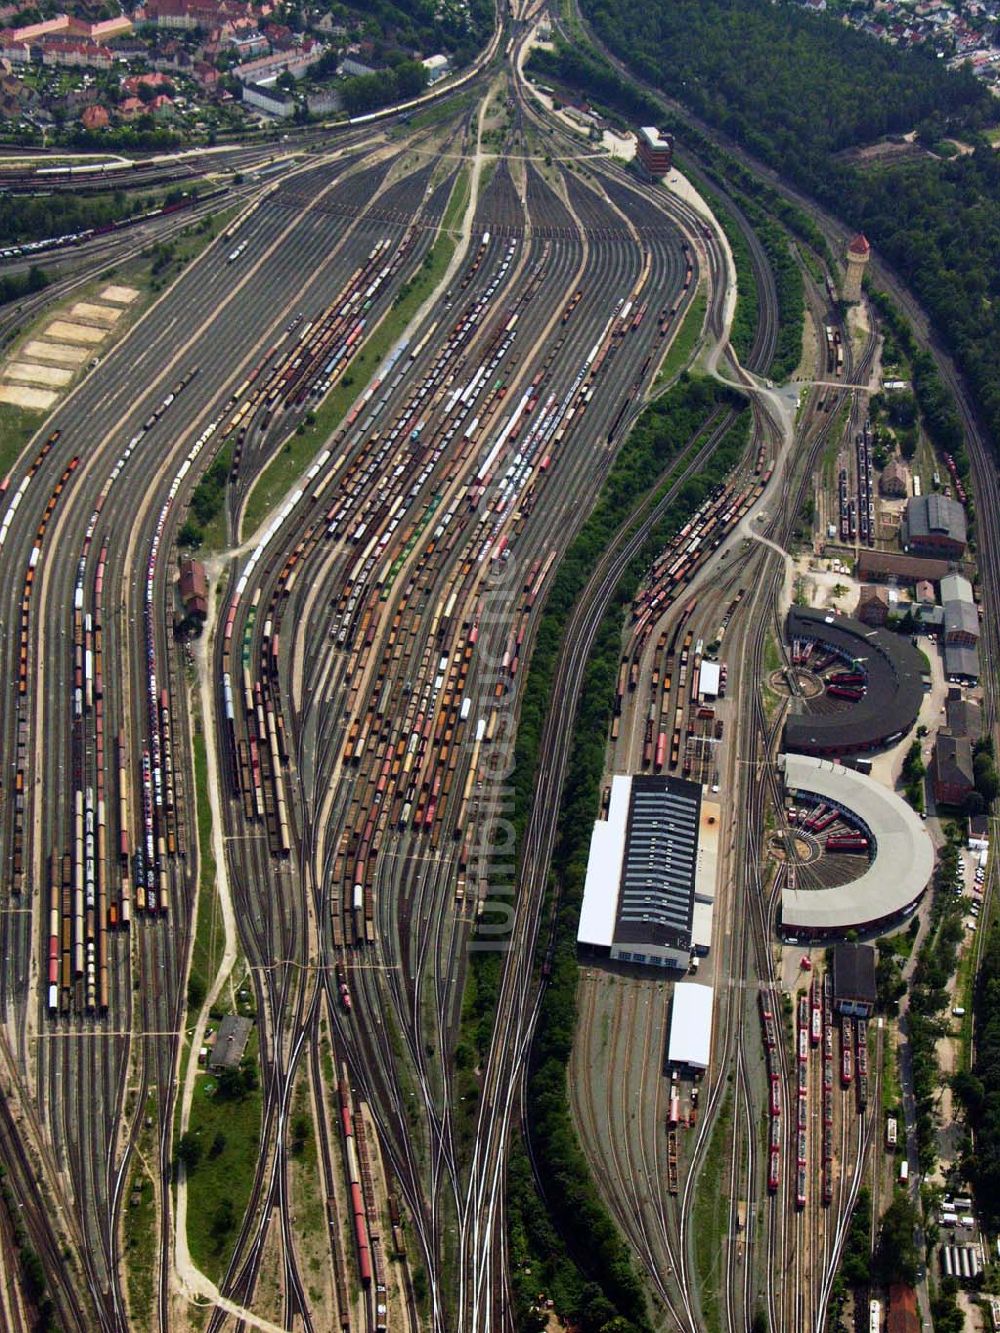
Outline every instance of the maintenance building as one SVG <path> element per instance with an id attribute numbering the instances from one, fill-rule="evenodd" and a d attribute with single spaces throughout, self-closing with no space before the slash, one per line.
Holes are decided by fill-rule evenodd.
<path id="1" fill-rule="evenodd" d="M 833 951 L 832 982 L 834 1007 L 837 1012 L 848 1016 L 868 1018 L 873 1013 L 877 998 L 875 948 L 869 944 L 844 943 L 836 946 Z"/>
<path id="2" fill-rule="evenodd" d="M 967 522 L 964 508 L 957 500 L 936 493 L 911 498 L 907 504 L 902 533 L 906 550 L 919 555 L 936 556 L 951 560 L 961 560 L 967 541 Z"/>
<path id="3" fill-rule="evenodd" d="M 593 828 L 585 888 L 578 929 L 579 947 L 621 962 L 687 969 L 692 953 L 707 953 L 711 937 L 711 911 L 715 893 L 719 806 L 703 799 L 699 784 L 663 775 L 614 775 L 607 817 L 596 821 Z"/>
<path id="4" fill-rule="evenodd" d="M 709 1066 L 714 992 L 712 987 L 695 982 L 679 982 L 674 986 L 668 1046 L 668 1065 L 672 1068 L 703 1072 Z"/>
<path id="5" fill-rule="evenodd" d="M 672 168 L 674 143 L 671 135 L 663 133 L 655 127 L 646 126 L 639 129 L 637 133 L 637 159 L 648 174 L 655 177 L 668 175 Z"/>

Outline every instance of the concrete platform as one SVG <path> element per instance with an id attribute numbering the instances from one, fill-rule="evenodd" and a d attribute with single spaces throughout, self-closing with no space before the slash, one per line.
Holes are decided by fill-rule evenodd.
<path id="1" fill-rule="evenodd" d="M 110 327 L 122 316 L 122 310 L 114 306 L 108 305 L 99 305 L 88 302 L 77 302 L 69 309 L 69 315 L 73 320 L 96 324 L 101 327 Z"/>
<path id="2" fill-rule="evenodd" d="M 95 346 L 105 341 L 107 330 L 56 319 L 45 329 L 45 335 L 59 341 Z"/>

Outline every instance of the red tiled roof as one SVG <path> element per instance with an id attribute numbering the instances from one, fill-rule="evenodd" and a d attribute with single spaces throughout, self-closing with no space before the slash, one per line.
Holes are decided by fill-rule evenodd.
<path id="1" fill-rule="evenodd" d="M 870 253 L 870 245 L 865 236 L 859 233 L 850 243 L 848 247 L 849 252 L 856 255 L 867 257 Z"/>

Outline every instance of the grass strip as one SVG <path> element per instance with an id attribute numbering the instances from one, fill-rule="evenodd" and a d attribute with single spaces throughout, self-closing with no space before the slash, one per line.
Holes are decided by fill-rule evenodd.
<path id="1" fill-rule="evenodd" d="M 219 1080 L 212 1073 L 199 1074 L 193 1095 L 188 1135 L 201 1149 L 199 1161 L 188 1172 L 187 1236 L 192 1260 L 211 1279 L 217 1283 L 225 1273 L 248 1202 L 260 1151 L 262 1098 L 259 1086 L 237 1098 L 219 1096 Z M 254 1030 L 247 1048 L 248 1057 L 256 1061 L 257 1035 Z"/>
<path id="2" fill-rule="evenodd" d="M 203 730 L 199 727 L 193 737 L 195 793 L 199 850 L 199 889 L 196 925 L 187 990 L 188 1009 L 193 1012 L 200 1007 L 217 973 L 224 951 L 224 929 L 216 885 L 216 865 L 212 843 L 213 821 L 209 798 L 206 742 Z"/>
<path id="3" fill-rule="evenodd" d="M 709 1333 L 713 1330 L 720 1330 L 719 1290 L 731 1202 L 724 1188 L 724 1171 L 727 1164 L 732 1115 L 731 1099 L 728 1092 L 718 1114 L 695 1193 L 693 1232 L 695 1267 L 698 1278 L 698 1292 L 704 1329 Z"/>
<path id="4" fill-rule="evenodd" d="M 707 307 L 707 293 L 703 283 L 699 285 L 684 314 L 681 326 L 668 350 L 656 379 L 655 389 L 661 389 L 670 384 L 688 367 L 702 333 Z"/>

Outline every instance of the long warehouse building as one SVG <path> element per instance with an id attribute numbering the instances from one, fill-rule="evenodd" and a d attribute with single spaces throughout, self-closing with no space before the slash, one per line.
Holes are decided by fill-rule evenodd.
<path id="1" fill-rule="evenodd" d="M 895 793 L 872 778 L 837 763 L 806 755 L 786 754 L 778 759 L 784 770 L 785 788 L 794 798 L 812 797 L 829 809 L 846 812 L 855 826 L 864 830 L 874 854 L 863 874 L 848 883 L 826 888 L 785 887 L 782 893 L 781 924 L 783 934 L 797 938 L 841 937 L 852 931 L 869 933 L 903 917 L 916 905 L 929 883 L 934 867 L 934 847 L 923 823 L 913 809 Z"/>
<path id="2" fill-rule="evenodd" d="M 673 777 L 614 775 L 607 819 L 595 821 L 578 932 L 579 947 L 622 962 L 687 969 L 692 953 L 705 954 L 710 948 L 718 846 L 719 806 L 704 799 L 700 785 Z"/>

